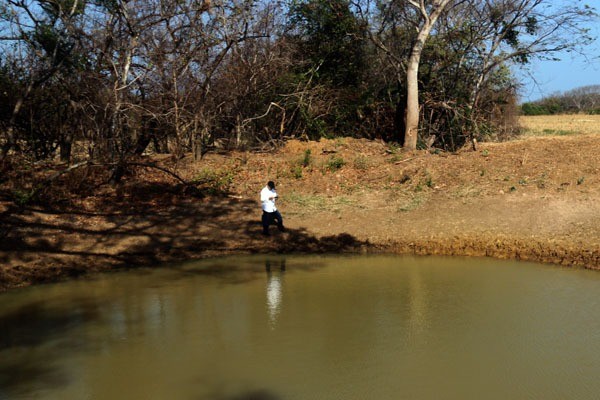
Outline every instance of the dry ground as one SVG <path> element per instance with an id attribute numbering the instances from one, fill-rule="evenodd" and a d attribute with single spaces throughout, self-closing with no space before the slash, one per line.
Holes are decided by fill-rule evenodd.
<path id="1" fill-rule="evenodd" d="M 533 260 L 572 266 L 600 269 L 600 119 L 579 115 L 597 122 L 583 134 L 568 134 L 561 128 L 551 136 L 535 135 L 504 143 L 482 143 L 477 151 L 466 150 L 455 153 L 403 152 L 380 142 L 345 138 L 315 142 L 290 141 L 277 152 L 267 154 L 247 153 L 209 154 L 199 162 L 189 157 L 179 160 L 152 158 L 187 179 L 202 178 L 216 194 L 201 199 L 185 194 L 173 179 L 156 169 L 140 168 L 118 188 L 102 186 L 93 190 L 84 184 L 93 178 L 94 172 L 72 174 L 70 185 L 79 189 L 51 206 L 30 205 L 19 210 L 6 200 L 15 189 L 13 180 L 2 184 L 0 247 L 0 287 L 4 289 L 105 270 L 231 253 L 384 251 L 401 253 L 467 255 Z M 258 193 L 268 179 L 277 181 L 281 210 L 289 231 L 265 238 L 261 234 Z"/>

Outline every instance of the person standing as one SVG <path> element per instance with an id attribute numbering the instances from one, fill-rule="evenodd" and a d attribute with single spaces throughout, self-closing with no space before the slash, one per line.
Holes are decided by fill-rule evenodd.
<path id="1" fill-rule="evenodd" d="M 262 215 L 263 235 L 269 235 L 269 226 L 275 222 L 277 224 L 279 231 L 285 231 L 283 224 L 283 219 L 280 212 L 276 209 L 275 202 L 278 196 L 276 192 L 274 181 L 269 181 L 265 187 L 261 190 L 260 195 L 263 213 Z"/>

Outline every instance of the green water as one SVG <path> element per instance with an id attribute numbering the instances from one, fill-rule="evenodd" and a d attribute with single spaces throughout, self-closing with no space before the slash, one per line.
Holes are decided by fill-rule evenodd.
<path id="1" fill-rule="evenodd" d="M 221 400 L 352 399 L 597 399 L 600 393 L 600 272 L 482 259 L 375 256 L 339 257 L 260 256 L 192 262 L 171 268 L 149 269 L 105 275 L 93 279 L 36 287 L 0 295 L 0 399 L 214 399 Z"/>

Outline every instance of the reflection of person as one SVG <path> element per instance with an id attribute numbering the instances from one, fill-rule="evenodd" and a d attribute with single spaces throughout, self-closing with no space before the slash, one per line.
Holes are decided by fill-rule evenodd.
<path id="1" fill-rule="evenodd" d="M 280 262 L 279 267 L 281 272 L 285 272 L 286 268 L 286 261 L 285 259 Z M 267 260 L 265 263 L 265 268 L 267 273 L 270 274 L 271 272 L 271 261 Z"/>
<path id="2" fill-rule="evenodd" d="M 275 205 L 275 201 L 278 196 L 275 189 L 275 184 L 273 181 L 269 181 L 265 187 L 261 191 L 260 196 L 262 204 L 263 215 L 262 213 L 263 235 L 269 235 L 269 226 L 275 222 L 277 224 L 279 231 L 284 231 L 283 220 L 281 214 L 277 209 Z"/>
<path id="3" fill-rule="evenodd" d="M 278 317 L 281 310 L 282 294 L 284 275 L 286 268 L 286 261 L 282 260 L 279 264 L 279 273 L 272 273 L 271 268 L 271 263 L 268 259 L 265 263 L 265 267 L 267 274 L 267 280 L 266 293 L 267 307 L 270 325 L 273 330 L 276 326 Z"/>

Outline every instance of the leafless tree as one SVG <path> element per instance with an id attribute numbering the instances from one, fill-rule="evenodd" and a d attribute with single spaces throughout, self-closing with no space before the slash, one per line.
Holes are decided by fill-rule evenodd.
<path id="1" fill-rule="evenodd" d="M 10 150 L 17 145 L 17 135 L 15 129 L 15 125 L 25 103 L 35 88 L 39 87 L 50 79 L 70 61 L 70 56 L 77 46 L 76 38 L 80 30 L 83 5 L 82 0 L 51 0 L 38 2 L 26 0 L 7 0 L 0 5 L 0 45 L 6 57 L 12 60 L 14 66 L 18 65 L 23 83 L 14 97 L 11 114 L 5 132 L 4 143 L 0 152 L 0 160 L 5 158 Z"/>

